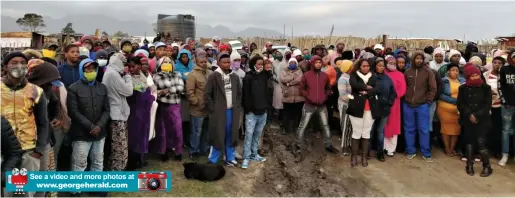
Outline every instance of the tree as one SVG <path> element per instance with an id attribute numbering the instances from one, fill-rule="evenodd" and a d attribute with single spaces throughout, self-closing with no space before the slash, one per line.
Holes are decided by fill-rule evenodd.
<path id="1" fill-rule="evenodd" d="M 128 33 L 120 32 L 122 31 L 118 31 L 112 35 L 115 37 L 119 37 L 124 38 L 129 37 Z"/>
<path id="2" fill-rule="evenodd" d="M 24 30 L 28 30 L 32 32 L 37 32 L 38 29 L 46 27 L 46 25 L 44 23 L 43 16 L 33 13 L 26 13 L 23 18 L 18 18 L 16 22 L 19 26 L 21 26 Z"/>
<path id="3" fill-rule="evenodd" d="M 75 32 L 72 27 L 72 23 L 67 23 L 67 25 L 63 28 L 61 33 L 66 34 L 73 34 L 71 35 L 75 34 Z"/>

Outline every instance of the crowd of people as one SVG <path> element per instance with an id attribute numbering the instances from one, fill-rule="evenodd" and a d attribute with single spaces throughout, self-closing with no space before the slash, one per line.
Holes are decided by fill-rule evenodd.
<path id="1" fill-rule="evenodd" d="M 291 134 L 296 136 L 296 147 L 300 152 L 305 146 L 305 132 L 314 131 L 323 133 L 326 151 L 335 154 L 340 152 L 331 142 L 332 131 L 341 131 L 341 154 L 351 157 L 351 167 L 358 166 L 358 157 L 363 168 L 368 166 L 370 149 L 375 149 L 377 160 L 384 162 L 388 156 L 405 151 L 407 159 L 415 159 L 418 145 L 423 159 L 432 163 L 432 140 L 441 141 L 446 155 L 450 157 L 459 156 L 466 162 L 466 173 L 474 176 L 473 161 L 481 161 L 484 166 L 479 176 L 486 177 L 493 173 L 489 155 L 500 156 L 499 166 L 507 165 L 510 151 L 510 139 L 515 129 L 513 119 L 515 112 L 515 51 L 496 50 L 491 53 L 493 59 L 491 64 L 472 42 L 467 45 L 465 52 L 428 47 L 422 51 L 408 52 L 405 47 L 385 48 L 381 43 L 362 49 L 346 50 L 344 42 L 332 46 L 317 45 L 311 49 L 296 49 L 293 45 L 284 51 L 274 50 L 272 42 L 267 43 L 262 53 L 254 43 L 237 50 L 215 38 L 207 44 L 198 46 L 192 38 L 182 43 L 166 43 L 161 37 L 142 46 L 129 40 L 122 40 L 119 46 L 112 46 L 107 37 L 97 38 L 86 36 L 77 43 L 61 46 L 50 44 L 40 51 L 32 49 L 8 54 L 2 59 L 1 105 L 2 127 L 2 173 L 23 167 L 29 171 L 69 170 L 74 171 L 133 170 L 145 167 L 148 153 L 159 154 L 162 161 L 183 160 L 184 148 L 189 148 L 188 157 L 194 160 L 207 156 L 209 163 L 218 163 L 221 157 L 226 166 L 247 168 L 252 164 L 266 161 L 261 146 L 264 127 L 274 118 L 281 119 L 280 130 L 286 135 Z M 61 49 L 65 56 L 62 65 L 55 61 L 57 49 Z M 241 137 L 243 150 L 238 151 L 237 146 Z M 46 196 L 56 195 L 47 191 Z"/>

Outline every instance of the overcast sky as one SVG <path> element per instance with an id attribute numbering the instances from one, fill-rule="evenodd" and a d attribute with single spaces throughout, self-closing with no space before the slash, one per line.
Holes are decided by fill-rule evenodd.
<path id="1" fill-rule="evenodd" d="M 198 24 L 217 25 L 225 25 L 235 32 L 250 27 L 264 28 L 283 32 L 283 24 L 287 26 L 287 35 L 291 34 L 291 26 L 293 26 L 295 35 L 315 34 L 328 35 L 333 23 L 335 26 L 334 35 L 373 36 L 384 33 L 399 37 L 463 38 L 472 39 L 492 38 L 496 36 L 505 36 L 515 33 L 515 1 L 509 2 L 466 2 L 462 1 L 448 2 L 443 1 L 423 2 L 401 2 L 397 1 L 387 2 L 319 1 L 234 1 L 230 2 L 210 1 L 200 2 L 196 1 L 126 2 L 90 1 L 74 1 L 62 2 L 40 1 L 36 2 L 1 1 L 1 16 L 20 17 L 25 13 L 31 12 L 57 19 L 70 16 L 79 17 L 94 13 L 108 16 L 127 21 L 136 19 L 151 23 L 155 21 L 158 13 L 169 14 L 192 14 L 196 16 Z"/>

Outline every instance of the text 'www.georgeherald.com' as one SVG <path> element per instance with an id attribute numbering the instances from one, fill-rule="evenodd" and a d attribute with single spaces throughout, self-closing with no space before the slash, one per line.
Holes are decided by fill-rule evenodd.
<path id="1" fill-rule="evenodd" d="M 82 189 L 101 188 L 117 188 L 124 189 L 128 188 L 128 184 L 118 183 L 111 184 L 108 182 L 94 183 L 90 183 L 87 182 L 83 183 L 79 183 L 81 184 L 73 183 L 42 183 L 36 184 L 37 188 L 41 188 L 46 189 L 50 188 L 59 189 L 74 189 L 78 190 Z"/>

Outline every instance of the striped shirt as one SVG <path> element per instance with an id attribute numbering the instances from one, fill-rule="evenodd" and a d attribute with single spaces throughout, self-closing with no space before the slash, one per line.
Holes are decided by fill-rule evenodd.
<path id="1" fill-rule="evenodd" d="M 184 92 L 184 82 L 180 74 L 175 72 L 159 72 L 153 76 L 153 79 L 158 91 L 168 89 L 168 94 L 162 96 L 158 96 L 158 100 L 161 102 L 171 104 L 180 104 L 181 100 L 181 96 Z"/>
<path id="2" fill-rule="evenodd" d="M 346 73 L 342 73 L 342 74 L 338 81 L 337 85 L 339 93 L 338 104 L 341 105 L 348 105 L 349 97 L 350 94 L 351 96 L 351 92 L 352 90 L 350 84 L 350 75 Z"/>

